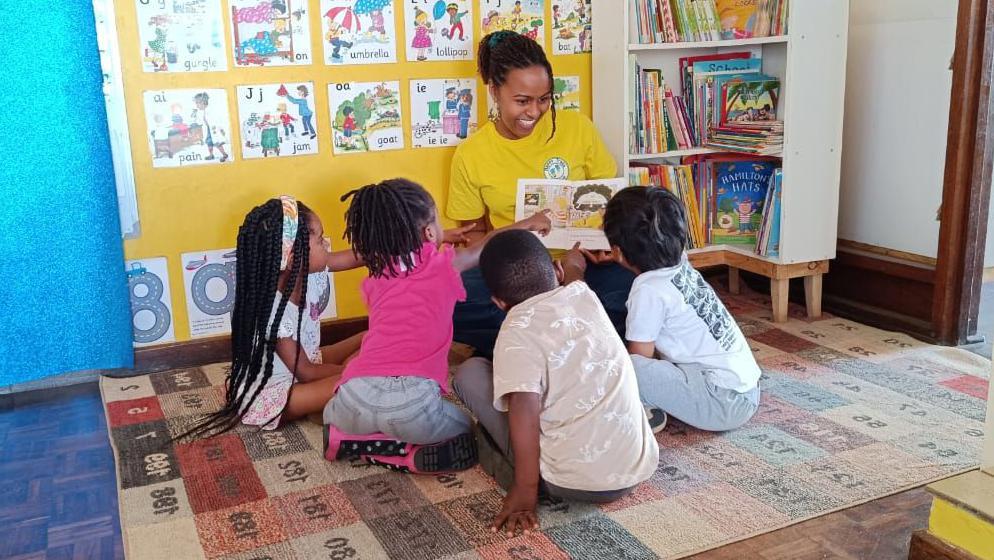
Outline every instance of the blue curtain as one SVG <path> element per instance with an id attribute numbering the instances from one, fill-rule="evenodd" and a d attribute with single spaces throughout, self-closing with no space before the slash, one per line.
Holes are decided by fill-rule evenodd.
<path id="1" fill-rule="evenodd" d="M 53 374 L 83 369 L 131 367 L 133 360 L 131 323 L 109 139 L 101 86 L 102 80 L 91 0 L 65 0 L 54 2 L 1 0 L 0 19 L 12 35 L 0 43 L 2 107 L 0 111 L 0 349 L 0 387 Z"/>

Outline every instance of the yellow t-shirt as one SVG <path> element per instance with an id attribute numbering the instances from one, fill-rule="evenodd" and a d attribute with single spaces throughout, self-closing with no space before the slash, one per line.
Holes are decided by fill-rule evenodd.
<path id="1" fill-rule="evenodd" d="M 549 139 L 552 129 L 551 111 L 546 113 L 529 136 L 514 141 L 500 135 L 491 121 L 457 147 L 451 166 L 451 174 L 446 211 L 447 216 L 454 220 L 471 220 L 479 218 L 489 209 L 490 222 L 495 229 L 514 223 L 517 186 L 518 179 L 542 178 L 576 180 L 602 179 L 616 177 L 616 164 L 591 121 L 580 113 L 562 111 L 557 113 L 555 136 Z"/>

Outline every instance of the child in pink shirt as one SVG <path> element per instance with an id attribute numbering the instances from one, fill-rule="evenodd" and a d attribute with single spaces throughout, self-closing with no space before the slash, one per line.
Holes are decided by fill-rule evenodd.
<path id="1" fill-rule="evenodd" d="M 369 328 L 357 356 L 347 364 L 335 395 L 324 410 L 327 460 L 359 456 L 370 462 L 409 472 L 443 472 L 468 468 L 476 463 L 476 449 L 469 417 L 442 396 L 449 392 L 447 359 L 453 332 L 452 314 L 455 303 L 466 298 L 459 273 L 477 266 L 482 248 L 496 231 L 472 246 L 456 249 L 449 243 L 461 241 L 464 228 L 442 232 L 437 208 L 430 194 L 418 184 L 402 179 L 393 179 L 360 188 L 345 195 L 342 200 L 352 199 L 346 214 L 346 237 L 371 274 L 360 287 L 369 313 Z M 551 224 L 547 216 L 540 214 L 507 227 L 548 233 Z"/>

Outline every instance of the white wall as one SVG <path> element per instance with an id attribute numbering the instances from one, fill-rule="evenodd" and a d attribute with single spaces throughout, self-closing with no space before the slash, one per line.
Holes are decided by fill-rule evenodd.
<path id="1" fill-rule="evenodd" d="M 950 62 L 953 54 L 957 0 L 851 0 L 850 26 L 839 221 L 839 238 L 936 258 L 939 230 L 936 216 L 941 200 L 951 82 Z"/>

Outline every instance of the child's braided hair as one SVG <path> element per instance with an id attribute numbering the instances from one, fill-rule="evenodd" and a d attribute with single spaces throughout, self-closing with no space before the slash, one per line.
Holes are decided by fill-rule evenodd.
<path id="1" fill-rule="evenodd" d="M 481 41 L 478 48 L 478 71 L 485 84 L 497 88 L 504 84 L 510 71 L 516 69 L 524 69 L 539 65 L 545 69 L 549 78 L 549 92 L 553 90 L 555 81 L 552 66 L 543 48 L 534 40 L 512 31 L 496 31 L 485 36 Z M 555 136 L 556 128 L 556 114 L 555 99 L 553 95 L 550 105 L 552 120 L 552 132 L 549 139 Z"/>
<path id="2" fill-rule="evenodd" d="M 272 375 L 278 330 L 289 299 L 299 280 L 300 286 L 300 300 L 296 302 L 298 309 L 296 340 L 300 340 L 300 331 L 306 298 L 309 263 L 309 222 L 312 211 L 302 203 L 297 202 L 299 216 L 297 234 L 293 245 L 288 277 L 276 306 L 275 316 L 270 324 L 279 281 L 282 249 L 283 207 L 280 199 L 272 199 L 249 212 L 238 232 L 237 247 L 235 303 L 231 318 L 231 338 L 232 364 L 227 383 L 225 403 L 221 409 L 205 418 L 188 431 L 174 439 L 220 434 L 233 428 L 241 418 L 243 409 L 252 405 Z M 300 354 L 299 350 L 291 370 L 296 374 Z M 250 395 L 249 391 L 258 380 L 258 385 Z"/>
<path id="3" fill-rule="evenodd" d="M 355 254 L 363 259 L 372 277 L 396 276 L 401 270 L 411 270 L 415 265 L 414 256 L 419 255 L 424 242 L 423 229 L 434 220 L 436 210 L 433 198 L 421 185 L 405 179 L 396 178 L 365 186 L 347 193 L 341 198 L 343 202 L 352 198 L 345 215 L 346 224 L 344 238 L 350 243 Z"/>

